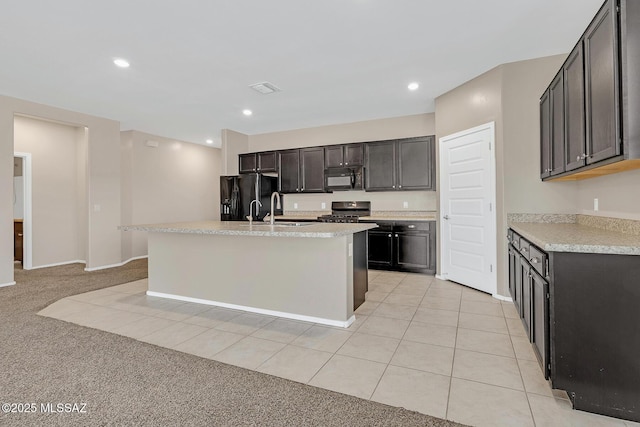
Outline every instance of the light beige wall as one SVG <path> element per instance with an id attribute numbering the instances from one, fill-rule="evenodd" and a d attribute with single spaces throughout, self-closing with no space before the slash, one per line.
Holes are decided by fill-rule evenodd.
<path id="1" fill-rule="evenodd" d="M 129 224 L 133 224 L 133 155 L 133 131 L 121 132 L 121 223 L 124 225 Z M 132 250 L 133 232 L 121 232 L 121 243 L 122 259 L 127 260 L 133 258 Z"/>
<path id="2" fill-rule="evenodd" d="M 435 131 L 435 118 L 433 113 L 423 114 L 332 125 L 253 135 L 249 135 L 249 144 L 245 152 L 251 152 L 282 149 L 339 144 L 353 142 L 361 142 L 427 135 L 432 135 Z"/>
<path id="3" fill-rule="evenodd" d="M 248 137 L 249 144 L 244 152 L 248 152 L 316 146 L 401 138 L 435 134 L 435 117 L 433 113 L 423 114 L 341 124 L 252 135 Z M 331 201 L 348 200 L 371 200 L 373 210 L 397 211 L 406 210 L 435 210 L 435 193 L 422 191 L 410 192 L 368 192 L 351 191 L 323 194 L 287 194 L 284 199 L 284 211 L 293 211 L 295 202 L 299 205 L 297 211 L 322 210 L 322 202 L 326 205 L 325 209 L 330 210 Z M 234 162 L 237 171 L 237 155 L 229 162 Z M 408 202 L 409 208 L 404 208 L 404 201 Z"/>
<path id="4" fill-rule="evenodd" d="M 221 156 L 220 149 L 189 143 L 182 142 L 136 131 L 123 132 L 122 142 L 123 146 L 122 151 L 124 171 L 122 178 L 124 182 L 130 181 L 130 189 L 124 189 L 123 210 L 123 220 L 127 220 L 129 224 L 157 223 L 208 220 L 219 220 L 219 183 Z M 123 240 L 123 248 L 129 258 L 147 255 L 147 232 L 127 232 L 123 234 L 132 234 L 130 243 Z M 147 141 L 158 142 L 158 147 L 150 147 L 146 145 Z"/>
<path id="5" fill-rule="evenodd" d="M 86 213 L 80 206 L 83 199 L 77 190 L 84 187 L 85 176 L 78 173 L 81 164 L 86 163 L 79 155 L 84 152 L 79 145 L 77 127 L 25 117 L 16 116 L 14 124 L 14 145 L 17 152 L 31 153 L 32 163 L 32 264 L 34 268 L 50 265 L 83 260 L 85 249 L 79 246 L 83 233 L 80 229 L 87 220 L 82 216 Z"/>
<path id="6" fill-rule="evenodd" d="M 502 100 L 502 71 L 501 67 L 497 67 L 436 98 L 436 141 L 443 137 L 490 122 L 495 122 L 496 164 L 497 177 L 502 175 L 502 167 L 501 163 L 503 139 Z M 498 283 L 497 290 L 499 294 L 505 295 L 502 283 L 504 279 L 501 269 L 501 254 L 498 250 Z M 496 203 L 499 208 L 503 202 L 503 194 L 502 181 L 497 178 L 496 187 Z M 437 237 L 437 273 L 441 273 L 440 229 L 438 228 Z M 500 210 L 497 210 L 497 229 L 500 236 L 500 224 L 503 218 Z M 439 159 L 439 142 L 436 142 L 436 158 Z M 438 160 L 437 177 L 440 169 Z M 438 227 L 440 227 L 440 223 L 438 219 Z"/>
<path id="7" fill-rule="evenodd" d="M 633 170 L 625 172 L 583 180 L 577 182 L 578 192 L 578 213 L 591 215 L 606 216 L 631 219 L 640 220 L 640 197 L 637 196 L 640 184 L 640 170 Z M 599 209 L 596 213 L 593 209 L 594 205 L 594 198 L 598 198 Z"/>
<path id="8" fill-rule="evenodd" d="M 117 228 L 120 223 L 120 181 L 119 122 L 8 97 L 0 96 L 0 284 L 13 283 L 13 264 L 12 183 L 12 167 L 14 147 L 14 115 L 18 114 L 37 117 L 69 124 L 70 126 L 88 127 L 88 167 L 87 194 L 90 194 L 89 205 L 100 205 L 100 210 L 89 209 L 88 217 L 88 246 L 86 256 L 88 269 L 120 263 L 121 259 L 120 234 Z"/>
<path id="9" fill-rule="evenodd" d="M 496 189 L 498 294 L 508 296 L 506 248 L 507 213 L 575 213 L 578 202 L 577 184 L 572 182 L 564 183 L 542 182 L 539 177 L 540 163 L 539 132 L 539 98 L 561 65 L 566 54 L 501 65 L 436 99 L 436 125 L 438 138 L 491 121 L 496 121 Z"/>
<path id="10" fill-rule="evenodd" d="M 249 147 L 249 137 L 247 135 L 227 129 L 223 129 L 221 133 L 222 163 L 221 175 L 237 175 L 239 171 L 238 154 L 243 153 L 250 152 Z"/>

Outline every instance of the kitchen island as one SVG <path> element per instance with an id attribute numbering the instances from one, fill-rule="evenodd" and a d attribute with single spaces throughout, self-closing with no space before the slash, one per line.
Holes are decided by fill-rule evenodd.
<path id="1" fill-rule="evenodd" d="M 366 230 L 376 228 L 376 224 L 348 223 L 277 223 L 273 225 L 255 222 L 202 221 L 196 222 L 121 226 L 124 231 L 148 231 L 149 279 L 148 295 L 206 304 L 334 326 L 348 327 L 355 319 L 353 312 L 364 300 L 367 284 Z"/>

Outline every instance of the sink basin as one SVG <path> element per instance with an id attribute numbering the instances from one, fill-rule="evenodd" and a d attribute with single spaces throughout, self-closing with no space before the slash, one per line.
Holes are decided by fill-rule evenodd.
<path id="1" fill-rule="evenodd" d="M 297 227 L 313 225 L 315 223 L 311 222 L 277 222 L 276 221 L 275 226 L 286 226 Z"/>
<path id="2" fill-rule="evenodd" d="M 274 227 L 301 227 L 315 224 L 312 222 L 275 222 Z M 244 222 L 237 225 L 246 227 L 250 227 L 256 229 L 271 229 L 272 227 L 269 223 L 259 222 L 254 222 L 251 226 L 248 222 Z"/>

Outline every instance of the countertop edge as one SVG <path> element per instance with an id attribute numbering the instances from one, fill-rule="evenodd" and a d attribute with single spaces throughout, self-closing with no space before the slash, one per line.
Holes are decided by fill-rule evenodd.
<path id="1" fill-rule="evenodd" d="M 360 230 L 313 231 L 299 230 L 279 230 L 275 231 L 267 230 L 232 230 L 216 229 L 159 227 L 139 225 L 141 226 L 132 225 L 130 226 L 119 226 L 118 229 L 124 231 L 137 231 L 159 233 L 191 234 L 208 235 L 245 236 L 276 237 L 290 237 L 313 238 L 329 238 L 346 236 L 371 229 L 376 227 L 373 225 Z M 365 224 L 357 224 L 361 227 Z M 258 225 L 266 225 L 262 223 Z"/>

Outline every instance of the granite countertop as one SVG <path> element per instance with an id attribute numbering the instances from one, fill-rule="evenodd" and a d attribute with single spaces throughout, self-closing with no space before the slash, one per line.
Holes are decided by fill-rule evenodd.
<path id="1" fill-rule="evenodd" d="M 251 226 L 248 221 L 201 221 L 199 222 L 191 222 L 156 224 L 132 225 L 125 225 L 118 228 L 124 231 L 141 231 L 167 233 L 174 233 L 220 235 L 251 236 L 279 237 L 331 238 L 348 235 L 374 228 L 375 224 L 355 223 L 319 223 L 309 222 L 299 226 L 273 225 L 255 220 Z"/>
<path id="2" fill-rule="evenodd" d="M 640 235 L 624 233 L 617 231 L 594 227 L 578 223 L 542 223 L 520 222 L 509 222 L 510 227 L 519 234 L 542 249 L 549 252 L 567 252 L 636 255 L 640 255 Z"/>

